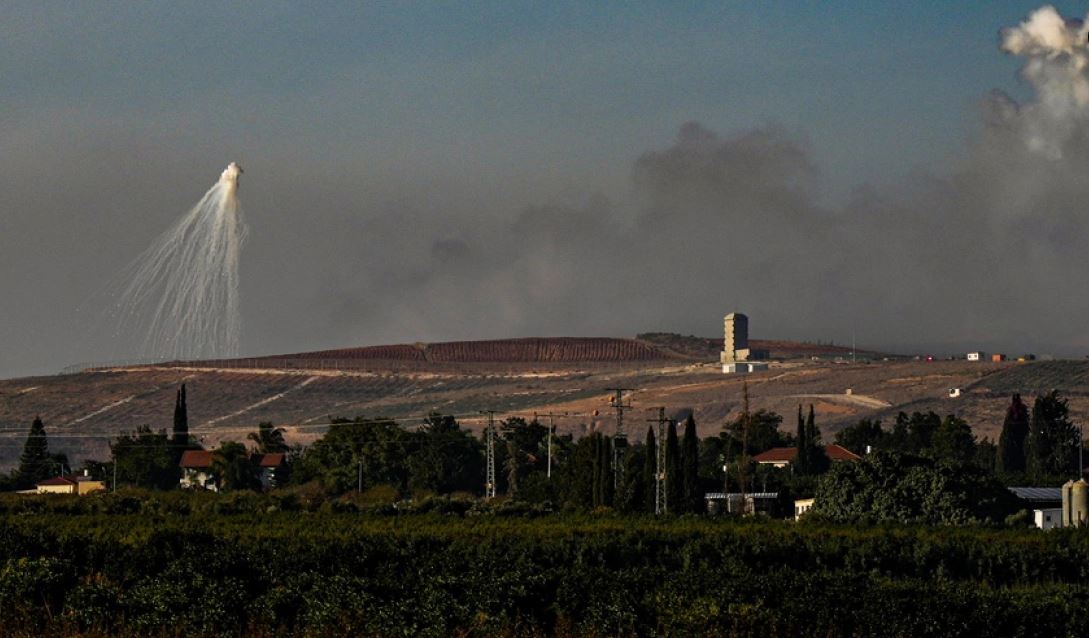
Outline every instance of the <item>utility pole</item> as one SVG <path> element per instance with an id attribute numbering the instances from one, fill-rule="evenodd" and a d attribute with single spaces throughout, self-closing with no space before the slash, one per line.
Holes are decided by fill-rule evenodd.
<path id="1" fill-rule="evenodd" d="M 657 424 L 656 437 L 656 447 L 655 498 L 655 514 L 660 515 L 668 512 L 667 497 L 667 483 L 668 479 L 667 470 L 666 441 L 666 429 L 665 407 L 657 407 L 658 417 L 647 421 Z"/>
<path id="2" fill-rule="evenodd" d="M 361 458 L 358 463 L 358 475 L 357 492 L 360 493 L 362 492 L 363 480 L 363 462 Z"/>
<path id="3" fill-rule="evenodd" d="M 547 438 L 547 478 L 551 479 L 552 457 L 553 452 L 552 443 L 552 439 L 554 432 L 554 417 L 559 416 L 568 417 L 568 412 L 560 413 L 553 413 L 551 412 L 539 415 L 535 411 L 534 416 L 534 421 L 538 422 L 538 416 L 545 416 L 549 418 L 549 422 Z"/>
<path id="4" fill-rule="evenodd" d="M 738 469 L 740 489 L 740 498 L 741 502 L 740 506 L 741 514 L 744 515 L 746 508 L 746 472 L 748 460 L 747 457 L 747 446 L 750 424 L 750 412 L 749 393 L 747 383 L 747 379 L 743 379 L 743 403 L 742 426 L 742 443 L 741 454 Z"/>
<path id="5" fill-rule="evenodd" d="M 631 388 L 607 388 L 615 394 L 610 400 L 613 405 L 616 416 L 616 429 L 613 440 L 613 463 L 614 485 L 614 495 L 619 496 L 624 480 L 624 463 L 628 441 L 623 419 L 625 410 L 632 406 L 623 402 L 624 392 L 635 391 Z"/>
<path id="6" fill-rule="evenodd" d="M 494 410 L 490 410 L 480 412 L 487 415 L 488 419 L 485 433 L 486 445 L 486 467 L 485 498 L 494 498 L 496 495 L 496 479 L 494 446 L 495 442 L 495 431 Z"/>

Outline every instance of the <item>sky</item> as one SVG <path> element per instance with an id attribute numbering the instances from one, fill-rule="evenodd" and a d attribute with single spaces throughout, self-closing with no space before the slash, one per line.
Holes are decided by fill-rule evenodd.
<path id="1" fill-rule="evenodd" d="M 1086 7 L 1066 2 L 1019 29 L 1042 6 L 1031 2 L 621 3 L 157 3 L 95 4 L 2 2 L 0 11 L 0 343 L 0 377 L 53 373 L 71 364 L 138 357 L 137 340 L 110 340 L 95 327 L 112 294 L 103 288 L 201 197 L 231 160 L 245 167 L 239 191 L 250 233 L 241 258 L 242 353 L 256 355 L 384 343 L 529 336 L 629 336 L 651 330 L 718 336 L 725 312 L 747 312 L 753 337 L 818 340 L 905 351 L 984 349 L 1080 355 L 1089 348 L 1085 245 L 1089 157 L 1086 39 L 1079 23 L 1056 24 L 1050 15 L 1083 20 Z"/>

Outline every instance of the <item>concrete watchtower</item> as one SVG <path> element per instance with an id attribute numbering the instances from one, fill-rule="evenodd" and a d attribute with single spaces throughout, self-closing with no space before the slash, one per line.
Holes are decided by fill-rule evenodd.
<path id="1" fill-rule="evenodd" d="M 740 313 L 730 313 L 725 316 L 724 323 L 724 349 L 721 355 L 721 363 L 727 363 L 749 360 L 748 325 L 748 317 Z"/>

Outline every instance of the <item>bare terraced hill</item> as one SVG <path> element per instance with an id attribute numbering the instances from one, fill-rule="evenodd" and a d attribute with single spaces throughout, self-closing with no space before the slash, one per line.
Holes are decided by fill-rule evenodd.
<path id="1" fill-rule="evenodd" d="M 561 411 L 572 415 L 557 421 L 558 430 L 579 435 L 597 427 L 612 432 L 609 387 L 636 387 L 628 420 L 631 436 L 642 438 L 651 408 L 663 404 L 676 416 L 692 410 L 704 436 L 713 434 L 740 410 L 743 378 L 722 373 L 717 365 L 637 340 L 531 339 L 484 342 L 478 349 L 468 342 L 339 350 L 258 359 L 91 370 L 74 374 L 0 381 L 0 464 L 10 466 L 16 459 L 31 419 L 41 414 L 51 438 L 51 448 L 69 452 L 74 458 L 108 456 L 107 438 L 140 425 L 170 428 L 175 389 L 183 382 L 189 387 L 191 428 L 208 446 L 223 438 L 241 439 L 262 420 L 288 427 L 289 438 L 303 443 L 321 434 L 331 416 L 390 416 L 410 426 L 431 410 L 460 415 L 465 426 L 480 427 L 479 410 L 489 409 L 531 417 L 534 411 Z M 979 435 L 996 437 L 1010 392 L 1028 394 L 1057 387 L 1068 394 L 1075 419 L 1089 421 L 1089 363 L 1079 361 L 1010 363 L 887 361 L 851 364 L 800 360 L 774 362 L 770 370 L 747 376 L 753 408 L 773 410 L 785 416 L 789 428 L 798 405 L 813 403 L 826 438 L 844 425 L 869 416 L 891 421 L 898 411 L 931 410 L 966 417 Z M 962 388 L 961 398 L 948 398 L 948 388 Z M 337 367 L 354 352 L 357 364 Z"/>

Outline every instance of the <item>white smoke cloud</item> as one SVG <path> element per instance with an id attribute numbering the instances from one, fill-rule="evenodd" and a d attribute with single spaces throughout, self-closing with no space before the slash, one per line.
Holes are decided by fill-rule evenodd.
<path id="1" fill-rule="evenodd" d="M 1018 26 L 1002 30 L 1002 47 L 1004 51 L 1027 59 L 1021 75 L 1035 88 L 1037 99 L 1033 104 L 1010 112 L 1009 123 L 1021 128 L 1029 148 L 1053 159 L 1060 159 L 1071 137 L 1082 133 L 1083 124 L 1089 115 L 1089 24 L 1082 20 L 1065 20 L 1053 6 L 1044 6 L 1034 12 Z"/>

